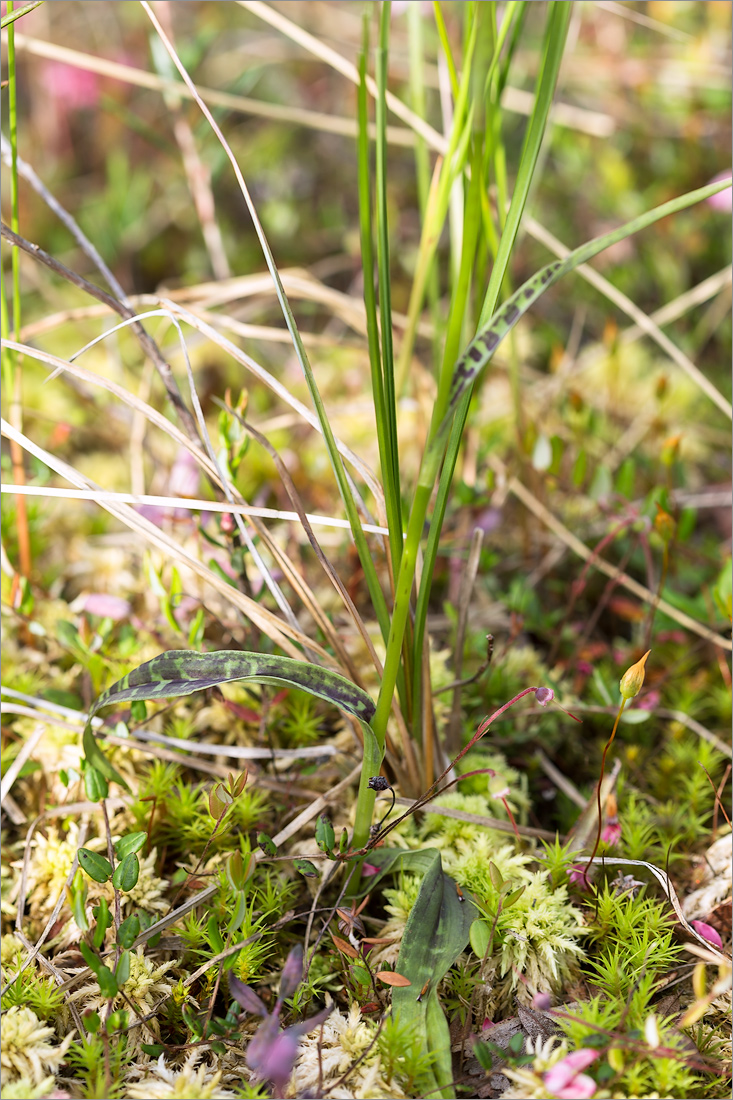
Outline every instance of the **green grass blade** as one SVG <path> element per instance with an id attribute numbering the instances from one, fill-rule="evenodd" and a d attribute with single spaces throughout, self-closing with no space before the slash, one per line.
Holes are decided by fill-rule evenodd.
<path id="1" fill-rule="evenodd" d="M 390 260 L 387 193 L 387 151 L 386 132 L 387 118 L 386 95 L 391 4 L 387 1 L 381 5 L 380 40 L 376 55 L 376 80 L 378 93 L 376 99 L 376 182 L 379 307 L 381 331 L 384 398 L 385 433 L 388 446 L 387 464 L 383 471 L 386 502 L 391 514 L 389 519 L 390 541 L 394 571 L 398 569 L 402 551 L 402 515 L 396 409 L 392 323 Z"/>

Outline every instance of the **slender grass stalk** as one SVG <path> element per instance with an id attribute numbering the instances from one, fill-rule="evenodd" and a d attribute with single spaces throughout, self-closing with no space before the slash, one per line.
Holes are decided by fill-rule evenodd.
<path id="1" fill-rule="evenodd" d="M 9 130 L 11 152 L 11 227 L 15 233 L 19 233 L 17 145 L 17 91 L 15 37 L 15 19 L 7 24 L 7 47 Z M 2 354 L 2 369 L 3 383 L 9 396 L 9 416 L 11 424 L 21 433 L 23 429 L 22 406 L 22 378 L 21 359 L 5 347 Z M 32 564 L 26 499 L 19 495 L 16 499 L 16 528 L 18 543 L 19 572 L 26 578 L 30 576 Z M 19 263 L 19 250 L 14 245 L 11 250 L 11 264 L 13 293 L 12 316 L 14 333 L 17 339 L 21 325 L 21 309 Z M 10 447 L 14 484 L 25 485 L 25 475 L 22 448 L 14 441 Z M 2 318 L 2 334 L 4 341 L 9 335 L 9 317 L 3 280 L 1 296 L 3 301 Z M 7 16 L 14 15 L 14 5 L 12 1 L 8 3 Z"/>
<path id="2" fill-rule="evenodd" d="M 415 114 L 422 118 L 426 117 L 427 109 L 424 73 L 424 20 L 419 4 L 409 4 L 407 12 L 409 31 L 408 37 L 410 106 Z M 424 224 L 431 182 L 431 175 L 429 151 L 423 135 L 415 133 L 415 163 L 420 223 Z M 440 288 L 437 265 L 433 261 L 427 277 L 426 291 L 433 328 L 433 360 L 437 368 L 440 359 L 441 339 Z"/>

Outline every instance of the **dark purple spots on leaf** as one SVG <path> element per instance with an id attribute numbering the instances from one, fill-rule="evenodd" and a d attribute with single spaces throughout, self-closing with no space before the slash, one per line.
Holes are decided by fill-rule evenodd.
<path id="1" fill-rule="evenodd" d="M 468 355 L 476 362 L 481 362 L 484 356 L 484 351 L 479 347 L 473 344 L 468 351 Z"/>
<path id="2" fill-rule="evenodd" d="M 500 341 L 500 334 L 495 331 L 490 331 L 485 338 L 485 348 L 489 353 L 494 350 Z"/>
<path id="3" fill-rule="evenodd" d="M 520 313 L 519 309 L 511 302 L 505 309 L 504 319 L 508 325 L 514 324 Z"/>

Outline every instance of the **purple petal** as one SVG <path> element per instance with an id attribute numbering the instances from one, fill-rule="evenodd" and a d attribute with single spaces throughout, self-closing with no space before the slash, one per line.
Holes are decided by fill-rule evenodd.
<path id="1" fill-rule="evenodd" d="M 275 1037 L 262 1053 L 257 1070 L 259 1076 L 272 1082 L 276 1087 L 278 1091 L 282 1091 L 289 1079 L 298 1054 L 298 1039 L 286 1030 Z"/>
<path id="2" fill-rule="evenodd" d="M 279 997 L 281 1001 L 293 996 L 299 985 L 302 979 L 303 967 L 303 951 L 301 946 L 299 944 L 290 951 L 282 972 Z"/>
<path id="3" fill-rule="evenodd" d="M 229 988 L 230 994 L 238 1004 L 248 1012 L 252 1014 L 261 1015 L 266 1018 L 268 1011 L 263 1002 L 255 992 L 233 975 L 229 975 Z"/>
<path id="4" fill-rule="evenodd" d="M 288 1028 L 287 1030 L 288 1034 L 292 1035 L 297 1039 L 307 1034 L 323 1024 L 330 1014 L 333 1008 L 333 1004 L 325 1008 L 315 1015 Z"/>

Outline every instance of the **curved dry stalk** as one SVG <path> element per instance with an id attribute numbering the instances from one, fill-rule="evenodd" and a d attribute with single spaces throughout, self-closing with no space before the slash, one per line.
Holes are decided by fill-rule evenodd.
<path id="1" fill-rule="evenodd" d="M 298 660 L 303 660 L 303 653 L 294 646 L 293 642 L 316 651 L 325 662 L 329 663 L 332 659 L 318 644 L 237 589 L 228 584 L 216 574 L 152 523 L 141 516 L 128 505 L 114 505 L 102 501 L 102 506 L 113 515 L 152 545 L 161 550 L 167 555 L 184 563 L 213 588 L 221 594 L 288 655 Z M 101 492 L 100 487 L 67 464 L 39 447 L 21 433 L 16 432 L 6 421 L 2 419 L 2 434 L 18 440 L 24 448 L 75 486 Z"/>
<path id="2" fill-rule="evenodd" d="M 287 494 L 300 520 L 302 526 L 317 558 L 324 571 L 343 601 L 355 625 L 365 644 L 377 672 L 381 676 L 383 668 L 364 623 L 346 588 L 322 549 L 309 522 L 295 485 L 285 464 L 275 448 L 269 440 L 235 411 L 227 406 L 228 412 L 236 418 L 250 435 L 264 448 L 273 459 Z M 347 654 L 348 668 L 353 665 Z"/>
<path id="3" fill-rule="evenodd" d="M 596 568 L 647 603 L 652 604 L 657 600 L 656 594 L 602 558 L 593 556 L 593 552 L 542 504 L 515 476 L 507 480 L 506 487 L 549 529 L 578 556 L 587 561 L 593 557 L 593 563 Z M 687 629 L 722 649 L 733 650 L 733 641 L 722 636 L 662 599 L 657 605 L 658 609 Z M 506 469 L 502 461 L 493 455 L 490 459 L 492 466 L 506 476 Z"/>
<path id="4" fill-rule="evenodd" d="M 56 273 L 101 302 L 124 318 L 134 322 L 133 326 L 141 344 L 146 353 L 153 362 L 160 376 L 170 401 L 180 417 L 181 421 L 192 440 L 197 440 L 196 426 L 192 416 L 185 404 L 178 388 L 170 366 L 162 356 L 155 342 L 145 331 L 135 317 L 133 310 L 120 301 L 81 277 L 51 256 L 38 246 L 14 233 L 5 223 L 0 223 L 0 232 L 12 245 L 21 249 Z"/>
<path id="5" fill-rule="evenodd" d="M 15 48 L 31 55 L 59 61 L 67 65 L 136 86 L 189 99 L 194 98 L 188 89 L 177 80 L 168 80 L 146 70 L 124 64 L 17 32 L 15 36 Z M 201 86 L 200 91 L 212 105 L 251 116 L 289 123 L 318 131 L 351 138 L 357 138 L 357 125 L 353 119 L 293 106 L 284 106 Z M 415 146 L 415 138 L 410 129 L 388 125 L 386 129 L 387 141 L 393 145 L 411 148 Z M 376 136 L 376 128 L 372 124 L 370 131 L 372 137 Z"/>

